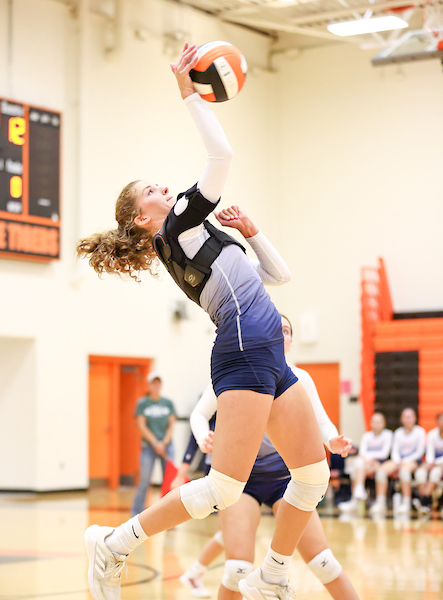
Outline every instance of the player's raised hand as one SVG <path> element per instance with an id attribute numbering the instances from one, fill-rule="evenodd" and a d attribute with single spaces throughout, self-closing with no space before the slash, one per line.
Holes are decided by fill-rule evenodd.
<path id="1" fill-rule="evenodd" d="M 196 92 L 189 74 L 190 70 L 195 66 L 198 60 L 197 55 L 197 49 L 195 45 L 190 45 L 186 42 L 180 57 L 176 63 L 170 63 L 170 67 L 176 78 L 183 99 Z"/>
<path id="2" fill-rule="evenodd" d="M 252 222 L 245 212 L 237 205 L 232 205 L 232 206 L 221 210 L 220 212 L 214 214 L 219 223 L 224 226 L 237 229 L 245 238 L 254 236 L 259 230 Z"/>

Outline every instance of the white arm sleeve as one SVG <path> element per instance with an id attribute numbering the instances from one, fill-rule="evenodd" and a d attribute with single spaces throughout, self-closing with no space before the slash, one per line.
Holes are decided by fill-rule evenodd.
<path id="1" fill-rule="evenodd" d="M 288 282 L 291 277 L 290 270 L 278 252 L 261 231 L 255 235 L 245 239 L 254 251 L 259 261 L 253 260 L 253 264 L 264 284 L 273 285 L 279 285 Z"/>
<path id="2" fill-rule="evenodd" d="M 308 395 L 313 407 L 314 411 L 320 430 L 322 440 L 325 446 L 331 451 L 329 441 L 333 438 L 338 436 L 338 430 L 329 418 L 320 399 L 314 382 L 310 375 L 305 371 L 296 367 L 291 367 L 293 371 L 299 379 Z"/>
<path id="3" fill-rule="evenodd" d="M 198 182 L 197 186 L 203 196 L 211 202 L 215 203 L 219 200 L 225 184 L 233 154 L 232 150 L 221 125 L 213 112 L 197 93 L 189 96 L 184 100 L 202 137 L 207 153 L 207 162 L 204 170 Z"/>
<path id="4" fill-rule="evenodd" d="M 217 399 L 211 383 L 205 389 L 201 397 L 191 413 L 190 420 L 190 424 L 192 432 L 199 446 L 208 434 L 210 430 L 209 426 L 209 422 L 211 418 L 217 410 Z"/>

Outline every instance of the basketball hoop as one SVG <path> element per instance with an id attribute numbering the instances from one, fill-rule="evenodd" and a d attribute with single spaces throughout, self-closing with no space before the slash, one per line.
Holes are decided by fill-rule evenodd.
<path id="1" fill-rule="evenodd" d="M 437 50 L 443 50 L 443 0 L 426 0 L 426 1 L 423 7 L 423 22 L 425 29 L 431 33 L 431 34 L 438 39 Z"/>

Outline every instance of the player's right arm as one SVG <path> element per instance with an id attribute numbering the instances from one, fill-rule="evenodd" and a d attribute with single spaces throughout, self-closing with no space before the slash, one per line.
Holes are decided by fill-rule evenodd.
<path id="1" fill-rule="evenodd" d="M 197 63 L 197 50 L 195 45 L 190 46 L 186 43 L 177 64 L 171 64 L 171 68 L 177 80 L 181 94 L 196 125 L 205 146 L 207 154 L 206 165 L 202 174 L 198 181 L 197 187 L 202 195 L 215 206 L 219 200 L 225 184 L 233 154 L 232 150 L 224 132 L 216 116 L 195 90 L 189 74 L 190 70 Z M 186 197 L 182 197 L 176 204 L 173 212 L 178 216 L 187 209 Z M 197 222 L 190 226 L 197 226 Z"/>

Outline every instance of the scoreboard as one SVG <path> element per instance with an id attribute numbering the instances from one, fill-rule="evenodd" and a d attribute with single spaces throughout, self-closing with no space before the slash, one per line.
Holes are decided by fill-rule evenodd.
<path id="1" fill-rule="evenodd" d="M 49 261 L 60 257 L 60 135 L 61 117 L 60 113 L 0 98 L 0 257 L 28 260 Z"/>

